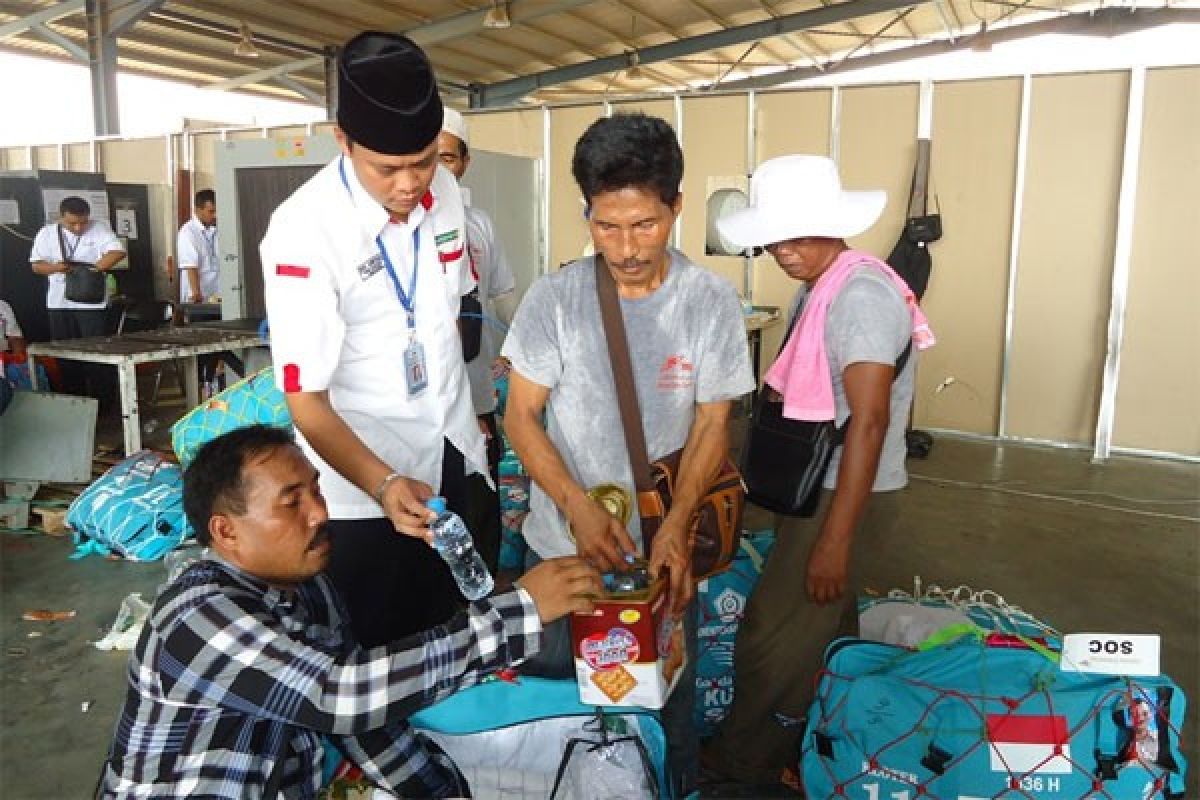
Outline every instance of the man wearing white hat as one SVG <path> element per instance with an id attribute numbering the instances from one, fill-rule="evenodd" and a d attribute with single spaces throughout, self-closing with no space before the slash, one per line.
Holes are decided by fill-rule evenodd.
<path id="1" fill-rule="evenodd" d="M 735 640 L 735 699 L 722 728 L 705 753 L 705 766 L 718 773 L 747 782 L 775 782 L 796 759 L 795 735 L 776 723 L 775 712 L 798 718 L 807 715 L 824 648 L 854 616 L 854 553 L 870 552 L 868 542 L 886 540 L 895 528 L 895 505 L 890 493 L 906 485 L 904 433 L 913 395 L 914 359 L 908 358 L 910 340 L 919 348 L 933 343 L 926 321 L 902 280 L 877 257 L 850 248 L 845 240 L 868 230 L 879 218 L 887 201 L 885 191 L 844 191 L 834 163 L 823 156 L 791 155 L 764 162 L 752 175 L 749 206 L 717 221 L 723 234 L 741 247 L 764 247 L 788 276 L 804 283 L 794 307 L 795 322 L 779 358 L 764 377 L 771 397 L 784 403 L 784 417 L 811 421 L 832 420 L 844 430 L 844 443 L 830 463 L 816 515 L 810 519 L 779 517 L 774 546 Z"/>
<path id="2" fill-rule="evenodd" d="M 488 460 L 493 479 L 498 481 L 498 467 L 503 451 L 496 420 L 497 401 L 491 367 L 499 353 L 497 300 L 515 291 L 515 279 L 490 217 L 485 211 L 471 205 L 469 190 L 464 188 L 462 192 L 465 215 L 467 246 L 467 264 L 477 288 L 483 319 L 478 355 L 466 363 L 472 400 L 480 428 L 488 441 Z M 438 154 L 441 162 L 460 182 L 471 162 L 468 128 L 462 114 L 447 106 L 443 111 L 443 124 L 438 139 Z M 500 540 L 499 507 L 494 493 L 488 492 L 489 496 L 473 497 L 470 510 L 476 519 L 467 521 L 481 546 L 481 553 L 494 570 L 498 559 Z"/>

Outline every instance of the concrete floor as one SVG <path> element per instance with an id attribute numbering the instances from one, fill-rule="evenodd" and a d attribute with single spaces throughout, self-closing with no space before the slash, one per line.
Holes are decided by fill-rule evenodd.
<path id="1" fill-rule="evenodd" d="M 1200 466 L 1122 457 L 1098 467 L 1081 451 L 1005 445 L 939 436 L 929 460 L 909 462 L 913 479 L 902 500 L 904 536 L 865 565 L 870 587 L 911 587 L 913 575 L 948 588 L 960 584 L 993 589 L 1062 630 L 1160 633 L 1163 638 L 1163 669 L 1182 686 L 1192 703 L 1200 701 L 1200 661 L 1196 652 L 1200 620 Z M 0 796 L 8 800 L 55 800 L 90 797 L 125 691 L 126 653 L 100 653 L 90 645 L 107 630 L 124 595 L 139 590 L 148 599 L 166 574 L 162 565 L 110 561 L 95 557 L 69 562 L 70 539 L 0 535 Z M 1191 711 L 1183 736 L 1193 768 L 1188 780 L 1189 796 L 1196 796 L 1200 751 L 1196 745 L 1196 713 Z M 22 621 L 22 611 L 36 608 L 77 610 L 76 618 L 54 623 Z M 111 419 L 101 426 L 101 441 L 112 441 L 116 428 Z M 165 441 L 165 425 L 148 442 L 157 445 Z M 764 520 L 757 514 L 746 521 L 749 528 Z"/>

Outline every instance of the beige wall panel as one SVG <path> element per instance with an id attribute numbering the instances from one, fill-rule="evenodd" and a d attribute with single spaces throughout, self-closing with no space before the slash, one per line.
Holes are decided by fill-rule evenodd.
<path id="1" fill-rule="evenodd" d="M 261 128 L 231 131 L 228 132 L 228 139 L 233 140 L 264 139 L 268 137 L 263 137 L 263 132 Z"/>
<path id="2" fill-rule="evenodd" d="M 662 118 L 674 127 L 676 120 L 674 100 L 648 100 L 612 103 L 613 113 L 633 113 L 640 112 L 648 115 Z"/>
<path id="3" fill-rule="evenodd" d="M 549 270 L 556 270 L 561 263 L 580 258 L 590 238 L 587 225 L 583 217 L 584 208 L 582 197 L 571 172 L 571 162 L 576 142 L 586 129 L 603 114 L 603 106 L 599 104 L 558 108 L 551 111 L 550 151 L 548 168 L 549 186 Z"/>
<path id="4" fill-rule="evenodd" d="M 839 169 L 844 186 L 849 189 L 885 189 L 888 194 L 888 203 L 881 218 L 871 229 L 850 241 L 851 246 L 869 251 L 881 257 L 886 257 L 897 239 L 905 217 L 915 155 L 919 92 L 917 83 L 846 89 L 842 91 L 839 131 Z"/>
<path id="5" fill-rule="evenodd" d="M 167 183 L 167 142 L 165 136 L 145 139 L 103 141 L 98 143 L 100 163 L 108 181 L 123 183 Z"/>
<path id="6" fill-rule="evenodd" d="M 830 131 L 832 91 L 828 89 L 758 93 L 755 98 L 756 116 L 756 155 L 757 163 L 782 155 L 800 153 L 828 155 L 830 150 Z"/>
<path id="7" fill-rule="evenodd" d="M 532 110 L 466 114 L 472 148 L 541 159 L 543 147 L 543 113 L 540 109 Z"/>
<path id="8" fill-rule="evenodd" d="M 92 167 L 91 160 L 91 147 L 89 143 L 74 143 L 66 146 L 66 152 L 67 168 L 76 171 L 91 171 Z"/>
<path id="9" fill-rule="evenodd" d="M 1200 457 L 1200 314 L 1197 310 L 1200 286 L 1200 136 L 1200 67 L 1152 70 L 1147 75 L 1144 124 L 1125 334 L 1122 348 L 1114 433 L 1114 445 Z"/>
<path id="10" fill-rule="evenodd" d="M 313 127 L 314 135 L 324 133 L 325 133 L 333 136 L 336 125 L 333 121 L 323 121 L 325 122 L 314 123 Z"/>
<path id="11" fill-rule="evenodd" d="M 747 174 L 747 126 L 748 103 L 745 94 L 713 97 L 688 97 L 683 100 L 683 130 L 682 135 L 685 164 L 683 187 L 684 205 L 681 216 L 682 228 L 681 248 L 691 259 L 728 279 L 740 294 L 743 290 L 743 259 L 725 256 L 705 256 L 707 183 L 709 177 L 738 176 Z"/>
<path id="12" fill-rule="evenodd" d="M 797 153 L 828 154 L 830 146 L 830 120 L 832 97 L 831 89 L 773 92 L 757 94 L 755 99 L 756 121 L 756 164 L 778 156 Z M 753 300 L 755 305 L 777 306 L 784 309 L 789 306 L 798 284 L 783 273 L 770 256 L 756 258 L 753 273 Z M 779 324 L 763 332 L 762 369 L 766 369 L 781 346 L 786 324 Z"/>
<path id="13" fill-rule="evenodd" d="M 993 435 L 997 433 L 1002 374 L 1012 212 L 1022 84 L 1020 78 L 943 83 L 935 86 L 933 104 L 931 188 L 939 195 L 945 236 L 931 248 L 933 271 L 922 305 L 939 340 L 937 346 L 921 354 L 917 378 L 915 420 L 919 426 Z M 950 378 L 954 381 L 935 394 L 937 387 Z"/>
<path id="14" fill-rule="evenodd" d="M 33 147 L 33 158 L 35 167 L 39 169 L 56 170 L 61 169 L 59 148 L 55 145 L 42 145 Z"/>
<path id="15" fill-rule="evenodd" d="M 19 146 L 4 148 L 0 160 L 0 164 L 6 170 L 27 170 L 31 168 L 29 153 L 27 148 Z"/>
<path id="16" fill-rule="evenodd" d="M 1127 72 L 1036 77 L 1033 84 L 1008 392 L 1008 435 L 1065 442 L 1091 443 L 1094 436 L 1106 342 L 1118 189 L 1121 167 L 1128 88 Z"/>
<path id="17" fill-rule="evenodd" d="M 210 187 L 214 185 L 216 164 L 216 150 L 221 140 L 219 133 L 203 133 L 193 136 L 192 147 L 192 156 L 193 170 L 192 185 L 197 188 Z"/>

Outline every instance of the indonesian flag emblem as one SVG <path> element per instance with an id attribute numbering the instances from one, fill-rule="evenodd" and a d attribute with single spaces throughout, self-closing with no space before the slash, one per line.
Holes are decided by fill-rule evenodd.
<path id="1" fill-rule="evenodd" d="M 1061 715 L 1012 715 L 996 714 L 987 716 L 987 731 L 990 748 L 991 770 L 1021 775 L 1029 773 L 1046 774 L 1069 774 L 1074 770 L 1070 761 L 1069 736 L 1066 718 Z"/>

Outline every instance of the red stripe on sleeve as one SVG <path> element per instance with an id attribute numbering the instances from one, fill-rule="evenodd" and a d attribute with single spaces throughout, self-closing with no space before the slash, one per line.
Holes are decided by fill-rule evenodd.
<path id="1" fill-rule="evenodd" d="M 438 255 L 440 261 L 444 264 L 458 260 L 462 257 L 464 250 L 462 247 L 454 251 L 446 252 L 439 251 Z"/>
<path id="2" fill-rule="evenodd" d="M 298 393 L 303 391 L 300 379 L 300 370 L 299 366 L 293 363 L 283 365 L 283 391 L 286 393 Z"/>
<path id="3" fill-rule="evenodd" d="M 286 277 L 294 277 L 306 279 L 310 276 L 311 271 L 309 267 L 303 266 L 284 264 L 277 264 L 276 269 L 276 275 Z"/>

